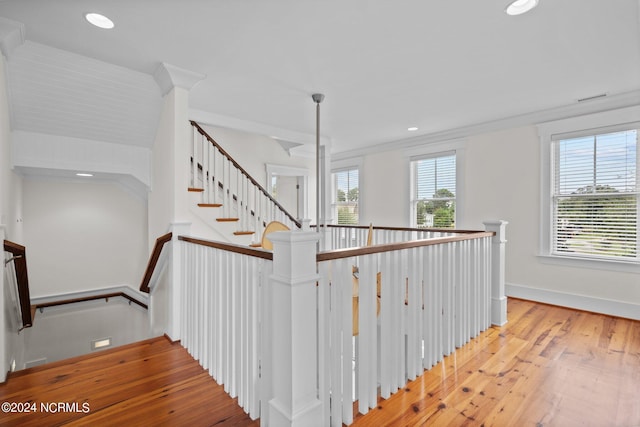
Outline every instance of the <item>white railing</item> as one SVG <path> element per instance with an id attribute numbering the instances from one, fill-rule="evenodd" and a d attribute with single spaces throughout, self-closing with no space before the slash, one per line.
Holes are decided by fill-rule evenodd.
<path id="1" fill-rule="evenodd" d="M 190 179 L 190 187 L 202 190 L 202 203 L 213 205 L 219 203 L 221 211 L 220 218 L 235 219 L 238 232 L 254 232 L 254 241 L 260 242 L 265 225 L 272 221 L 278 221 L 283 223 L 291 229 L 300 228 L 300 223 L 290 214 L 216 142 L 195 122 L 191 122 L 192 128 Z"/>
<path id="2" fill-rule="evenodd" d="M 261 379 L 261 363 L 271 363 L 269 358 L 271 338 L 268 326 L 268 310 L 270 306 L 264 286 L 271 274 L 272 262 L 269 258 L 271 254 L 233 245 L 220 244 L 193 239 L 181 238 L 182 267 L 180 336 L 182 344 L 197 361 L 202 365 L 230 396 L 238 398 L 238 403 L 254 420 L 260 416 L 260 401 L 269 397 L 269 370 L 263 370 Z"/>
<path id="3" fill-rule="evenodd" d="M 377 406 L 378 387 L 382 398 L 386 398 L 436 364 L 443 358 L 490 326 L 491 233 L 476 233 L 454 238 L 434 238 L 423 241 L 423 245 L 405 249 L 387 250 L 375 254 L 335 258 L 329 253 L 319 255 L 333 259 L 319 263 L 320 279 L 318 291 L 322 309 L 319 313 L 319 325 L 331 325 L 319 338 L 325 362 L 320 368 L 324 383 L 324 401 L 330 401 L 324 408 L 332 425 L 350 424 L 353 420 L 353 401 L 358 400 L 358 411 L 363 414 Z M 353 322 L 358 322 L 358 335 L 354 336 Z M 353 274 L 357 264 L 358 278 Z"/>
<path id="4" fill-rule="evenodd" d="M 377 405 L 378 395 L 387 398 L 492 324 L 503 325 L 506 321 L 506 299 L 504 295 L 504 222 L 487 223 L 488 232 L 463 232 L 441 237 L 317 253 L 320 234 L 309 229 L 272 233 L 273 252 L 180 236 L 172 241 L 171 270 L 181 272 L 173 278 L 168 322 L 170 337 L 181 342 L 253 419 L 261 418 L 261 425 L 288 425 L 321 426 L 351 424 L 355 416 L 353 403 L 357 401 L 357 411 L 364 414 Z"/>
<path id="5" fill-rule="evenodd" d="M 457 235 L 461 233 L 469 233 L 469 231 L 456 230 L 450 229 L 414 229 L 389 227 L 346 225 L 327 225 L 330 242 L 327 247 L 334 249 L 340 249 L 366 246 L 371 233 L 371 244 L 375 245 L 395 243 Z"/>

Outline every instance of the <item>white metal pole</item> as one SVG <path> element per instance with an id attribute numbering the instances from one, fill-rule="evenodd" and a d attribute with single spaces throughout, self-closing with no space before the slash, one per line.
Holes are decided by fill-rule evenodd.
<path id="1" fill-rule="evenodd" d="M 312 99 L 316 104 L 316 224 L 317 232 L 320 233 L 320 209 L 321 205 L 320 188 L 320 118 L 320 104 L 324 98 L 323 94 L 316 93 L 312 95 Z"/>

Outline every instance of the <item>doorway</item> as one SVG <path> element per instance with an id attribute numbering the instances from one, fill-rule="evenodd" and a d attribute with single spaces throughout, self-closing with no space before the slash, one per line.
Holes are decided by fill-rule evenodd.
<path id="1" fill-rule="evenodd" d="M 266 164 L 267 174 L 268 191 L 289 213 L 297 219 L 307 218 L 308 214 L 308 169 L 280 165 Z"/>

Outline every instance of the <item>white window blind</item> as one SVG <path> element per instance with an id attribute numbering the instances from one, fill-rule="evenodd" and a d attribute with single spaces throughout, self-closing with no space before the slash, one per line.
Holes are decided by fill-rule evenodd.
<path id="1" fill-rule="evenodd" d="M 456 156 L 454 152 L 412 160 L 413 184 L 414 193 L 412 197 L 413 220 L 417 227 L 455 228 L 456 186 Z"/>
<path id="2" fill-rule="evenodd" d="M 332 175 L 334 186 L 334 217 L 339 225 L 357 225 L 359 220 L 359 171 L 357 168 L 334 172 Z"/>
<path id="3" fill-rule="evenodd" d="M 637 129 L 562 139 L 552 141 L 552 252 L 556 255 L 633 261 L 638 261 L 638 158 Z"/>

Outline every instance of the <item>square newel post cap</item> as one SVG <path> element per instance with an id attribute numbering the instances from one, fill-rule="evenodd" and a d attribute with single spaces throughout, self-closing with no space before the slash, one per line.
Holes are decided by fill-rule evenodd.
<path id="1" fill-rule="evenodd" d="M 505 220 L 489 220 L 483 222 L 486 231 L 492 231 L 496 233 L 494 240 L 501 243 L 506 243 L 506 226 L 509 222 Z"/>
<path id="2" fill-rule="evenodd" d="M 269 234 L 269 238 L 273 244 L 273 271 L 274 275 L 290 280 L 294 283 L 308 279 L 315 278 L 317 273 L 316 262 L 317 247 L 320 237 L 317 232 L 311 231 L 282 231 Z"/>

